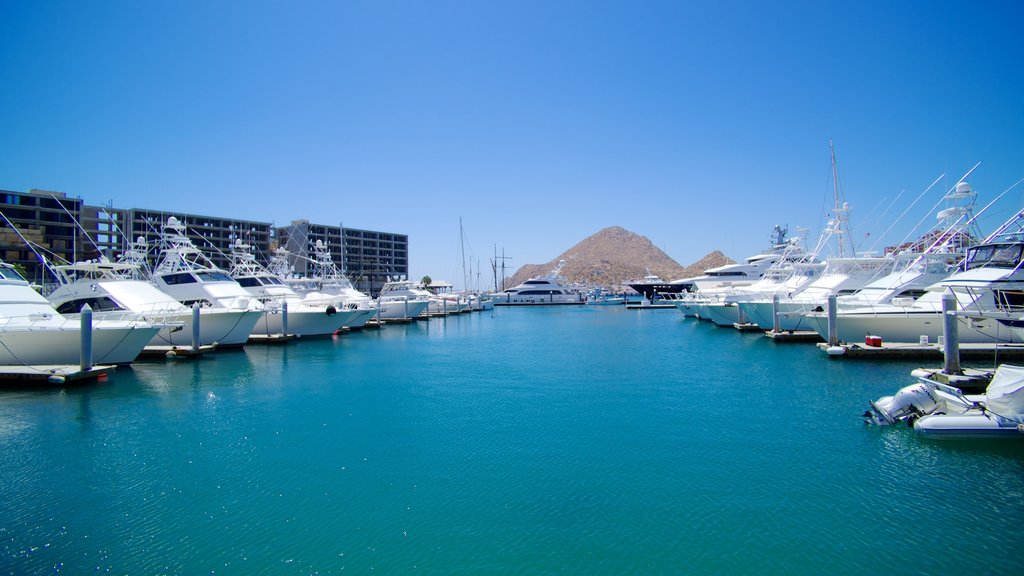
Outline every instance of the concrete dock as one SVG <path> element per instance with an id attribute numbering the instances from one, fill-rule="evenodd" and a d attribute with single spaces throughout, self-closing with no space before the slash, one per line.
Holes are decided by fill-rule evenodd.
<path id="1" fill-rule="evenodd" d="M 824 342 L 816 345 L 831 357 L 840 358 L 881 360 L 892 359 L 944 359 L 944 347 L 939 344 L 899 343 L 884 342 L 879 346 L 869 346 L 863 343 L 841 344 L 831 347 Z M 1024 359 L 1024 344 L 961 344 L 959 346 L 959 354 L 962 359 L 990 361 L 994 363 L 1006 360 L 1017 360 Z"/>
<path id="2" fill-rule="evenodd" d="M 79 365 L 40 365 L 38 366 L 0 366 L 0 386 L 7 387 L 44 386 L 57 386 L 73 384 L 84 384 L 107 379 L 110 373 L 114 371 L 116 367 L 104 365 L 95 366 L 83 371 Z"/>

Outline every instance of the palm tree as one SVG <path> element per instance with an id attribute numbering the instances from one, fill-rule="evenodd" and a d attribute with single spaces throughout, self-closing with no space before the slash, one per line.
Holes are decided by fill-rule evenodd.
<path id="1" fill-rule="evenodd" d="M 421 280 L 421 284 L 424 286 L 428 286 L 432 283 L 432 279 L 429 275 L 425 275 Z"/>

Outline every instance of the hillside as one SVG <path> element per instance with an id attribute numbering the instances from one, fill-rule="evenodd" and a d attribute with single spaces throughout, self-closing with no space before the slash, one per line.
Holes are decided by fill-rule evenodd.
<path id="1" fill-rule="evenodd" d="M 583 240 L 547 263 L 524 265 L 504 283 L 506 287 L 514 286 L 529 278 L 546 274 L 552 270 L 561 259 L 566 261 L 561 273 L 570 282 L 611 287 L 619 287 L 630 281 L 642 278 L 649 271 L 668 281 L 698 275 L 708 268 L 734 262 L 719 251 L 713 251 L 695 263 L 684 267 L 664 253 L 647 238 L 617 226 L 606 228 Z"/>

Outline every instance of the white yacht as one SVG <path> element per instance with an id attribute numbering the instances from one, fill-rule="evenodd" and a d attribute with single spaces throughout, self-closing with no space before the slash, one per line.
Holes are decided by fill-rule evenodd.
<path id="1" fill-rule="evenodd" d="M 580 305 L 585 304 L 584 294 L 578 287 L 566 285 L 559 274 L 566 261 L 561 260 L 557 266 L 547 275 L 530 279 L 515 287 L 494 294 L 494 305 L 499 306 L 530 305 Z"/>
<path id="2" fill-rule="evenodd" d="M 816 256 L 818 249 L 808 252 L 804 250 L 802 236 L 788 238 L 786 246 L 780 255 L 768 268 L 760 279 L 752 284 L 709 291 L 699 305 L 697 314 L 703 319 L 709 320 L 719 326 L 728 327 L 747 320 L 741 313 L 739 302 L 772 296 L 777 293 L 784 294 L 796 294 L 812 282 L 819 276 L 825 265 Z"/>
<path id="3" fill-rule="evenodd" d="M 269 271 L 284 280 L 301 297 L 311 305 L 333 305 L 338 311 L 347 310 L 344 328 L 361 328 L 370 320 L 379 316 L 379 312 L 376 302 L 367 295 L 357 290 L 342 270 L 335 264 L 328 246 L 321 240 L 316 240 L 312 247 L 314 258 L 307 259 L 313 270 L 309 276 L 297 277 L 290 273 L 288 262 L 290 255 L 284 248 L 278 248 L 268 267 Z"/>
<path id="4" fill-rule="evenodd" d="M 78 365 L 81 360 L 81 321 L 64 317 L 9 264 L 0 262 L 0 365 L 18 366 L 25 365 Z M 92 327 L 92 359 L 94 364 L 127 364 L 133 361 L 161 327 L 142 321 L 103 319 L 94 315 Z M 103 306 L 97 301 L 97 307 Z"/>
<path id="5" fill-rule="evenodd" d="M 709 304 L 707 308 L 712 321 L 721 326 L 747 324 L 760 321 L 747 315 L 752 311 L 763 311 L 764 306 L 751 306 L 751 302 L 768 303 L 768 320 L 772 320 L 771 303 L 775 297 L 786 300 L 793 299 L 811 286 L 816 286 L 816 290 L 826 293 L 859 288 L 870 279 L 870 267 L 879 265 L 877 259 L 873 262 L 855 258 L 835 267 L 830 279 L 820 280 L 828 268 L 817 259 L 829 246 L 833 258 L 844 259 L 851 258 L 854 253 L 852 238 L 849 233 L 849 205 L 841 198 L 834 148 L 830 143 L 832 160 L 833 206 L 831 215 L 816 244 L 807 257 L 793 261 L 781 257 L 776 263 L 784 266 L 772 266 L 772 273 L 756 283 L 739 289 L 723 298 L 720 303 Z"/>
<path id="6" fill-rule="evenodd" d="M 364 324 L 372 314 L 353 309 L 339 308 L 330 302 L 300 297 L 289 285 L 258 262 L 249 245 L 238 238 L 233 245 L 231 254 L 232 266 L 229 274 L 247 291 L 254 296 L 263 304 L 265 313 L 254 329 L 254 333 L 264 335 L 285 334 L 284 310 L 287 305 L 287 333 L 302 336 L 329 336 L 357 320 Z"/>
<path id="7" fill-rule="evenodd" d="M 197 303 L 203 308 L 217 309 L 237 313 L 235 323 L 218 343 L 220 347 L 240 347 L 246 343 L 256 324 L 263 315 L 263 305 L 251 294 L 243 288 L 223 270 L 215 266 L 192 242 L 185 233 L 185 226 L 172 216 L 163 227 L 161 236 L 160 259 L 152 274 L 152 279 L 158 288 L 189 307 Z"/>
<path id="8" fill-rule="evenodd" d="M 456 314 L 471 311 L 469 299 L 464 295 L 455 293 L 453 290 L 454 286 L 450 283 L 442 280 L 436 280 L 423 287 L 431 294 L 431 304 L 429 309 L 432 314 Z"/>
<path id="9" fill-rule="evenodd" d="M 973 211 L 976 196 L 967 182 L 958 182 L 953 191 L 943 196 L 948 206 L 938 212 L 936 226 L 916 241 L 904 243 L 887 250 L 886 256 L 893 259 L 893 267 L 890 273 L 873 280 L 853 294 L 837 296 L 836 304 L 838 310 L 895 305 L 902 307 L 909 306 L 926 293 L 928 288 L 949 276 L 963 259 L 967 247 L 976 244 L 981 235 L 974 222 Z M 810 310 L 804 312 L 804 323 L 818 331 L 822 338 L 827 338 L 827 320 L 826 303 L 822 302 Z"/>
<path id="10" fill-rule="evenodd" d="M 881 337 L 883 341 L 903 342 L 937 341 L 943 330 L 942 299 L 944 294 L 953 294 L 957 301 L 958 336 L 961 343 L 992 343 L 1021 341 L 1008 324 L 1013 322 L 1000 322 L 1000 318 L 1024 306 L 1024 268 L 1024 209 L 996 230 L 979 245 L 967 248 L 966 255 L 957 272 L 929 287 L 924 295 L 911 302 L 894 299 L 884 304 L 838 309 L 836 325 L 838 339 L 854 343 L 869 335 Z M 823 312 L 810 315 L 820 334 L 827 334 L 827 316 Z"/>
<path id="11" fill-rule="evenodd" d="M 396 279 L 385 283 L 378 297 L 378 304 L 383 319 L 392 319 L 415 318 L 427 315 L 432 301 L 432 295 L 417 283 L 407 279 Z"/>
<path id="12" fill-rule="evenodd" d="M 700 305 L 714 299 L 715 295 L 737 288 L 749 285 L 761 279 L 776 261 L 785 254 L 788 243 L 786 236 L 789 229 L 776 225 L 771 233 L 771 245 L 768 251 L 748 257 L 741 263 L 735 263 L 707 269 L 702 275 L 686 280 L 693 285 L 691 291 L 682 293 L 671 302 L 687 316 L 699 316 Z"/>

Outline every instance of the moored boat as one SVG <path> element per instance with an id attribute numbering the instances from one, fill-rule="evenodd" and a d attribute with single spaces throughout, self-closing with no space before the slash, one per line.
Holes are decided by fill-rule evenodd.
<path id="1" fill-rule="evenodd" d="M 957 388 L 926 378 L 920 378 L 917 383 L 904 387 L 895 394 L 870 403 L 870 409 L 862 415 L 867 422 L 878 425 L 908 424 L 923 436 L 940 439 L 955 438 L 981 438 L 996 437 L 1024 439 L 1024 367 L 1003 364 L 997 368 L 983 395 L 967 395 Z"/>

